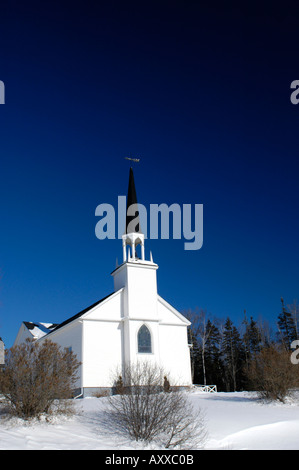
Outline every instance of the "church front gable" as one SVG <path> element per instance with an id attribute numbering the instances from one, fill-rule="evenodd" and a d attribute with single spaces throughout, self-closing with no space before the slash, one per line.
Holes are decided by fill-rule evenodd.
<path id="1" fill-rule="evenodd" d="M 84 321 L 108 321 L 106 322 L 113 321 L 121 321 L 123 314 L 123 289 L 119 289 L 118 291 L 109 296 L 102 302 L 84 314 L 81 318 Z"/>
<path id="2" fill-rule="evenodd" d="M 186 327 L 190 325 L 190 322 L 179 312 L 161 297 L 158 295 L 157 301 L 158 317 L 161 324 L 167 324 L 180 326 L 184 326 Z"/>

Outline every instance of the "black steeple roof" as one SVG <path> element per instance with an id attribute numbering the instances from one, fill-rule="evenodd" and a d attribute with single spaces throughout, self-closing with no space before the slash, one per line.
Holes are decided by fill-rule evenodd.
<path id="1" fill-rule="evenodd" d="M 129 179 L 128 191 L 127 198 L 127 213 L 129 207 L 134 204 L 137 204 L 137 198 L 135 185 L 133 171 L 132 167 L 130 168 Z M 125 234 L 129 233 L 128 230 L 128 226 L 131 221 L 134 220 L 134 232 L 137 233 L 142 233 L 141 230 L 139 216 L 139 212 L 138 210 L 135 214 L 135 210 L 133 211 L 134 215 L 130 215 L 126 214 L 126 227 Z M 132 232 L 132 230 L 129 231 Z"/>

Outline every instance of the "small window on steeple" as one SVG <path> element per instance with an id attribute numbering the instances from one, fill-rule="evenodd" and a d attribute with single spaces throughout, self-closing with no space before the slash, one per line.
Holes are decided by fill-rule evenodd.
<path id="1" fill-rule="evenodd" d="M 146 325 L 142 325 L 139 330 L 138 333 L 138 353 L 152 353 L 151 336 L 150 332 L 147 326 Z"/>

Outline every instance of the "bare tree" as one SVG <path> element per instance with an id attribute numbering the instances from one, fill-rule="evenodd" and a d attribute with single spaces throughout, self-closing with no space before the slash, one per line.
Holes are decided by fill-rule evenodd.
<path id="1" fill-rule="evenodd" d="M 107 421 L 113 429 L 126 434 L 137 441 L 141 440 L 149 442 L 157 440 L 167 448 L 176 447 L 182 448 L 199 447 L 203 445 L 206 434 L 203 417 L 200 412 L 194 410 L 185 391 L 175 389 L 170 384 L 170 390 L 166 392 L 163 391 L 164 378 L 167 374 L 159 367 L 145 362 L 125 367 L 122 381 L 123 385 L 122 394 L 109 397 L 109 408 L 106 413 Z M 119 372 L 115 380 L 119 382 Z"/>
<path id="2" fill-rule="evenodd" d="M 248 376 L 254 390 L 256 390 L 262 398 L 277 400 L 284 402 L 286 396 L 290 393 L 291 389 L 299 386 L 299 371 L 298 366 L 291 363 L 289 351 L 286 351 L 284 347 L 280 345 L 272 345 L 261 350 L 250 363 L 248 372 Z"/>
<path id="3" fill-rule="evenodd" d="M 268 320 L 263 319 L 261 316 L 258 319 L 257 324 L 259 332 L 261 344 L 262 345 L 260 346 L 265 348 L 270 346 L 273 342 L 273 332 Z"/>
<path id="4" fill-rule="evenodd" d="M 210 336 L 213 330 L 213 324 L 208 318 L 206 310 L 200 309 L 195 311 L 189 310 L 183 313 L 189 320 L 191 323 L 191 336 L 197 340 L 201 353 L 201 358 L 203 373 L 203 384 L 207 386 L 206 375 L 206 362 L 205 358 L 206 354 L 206 347 Z"/>

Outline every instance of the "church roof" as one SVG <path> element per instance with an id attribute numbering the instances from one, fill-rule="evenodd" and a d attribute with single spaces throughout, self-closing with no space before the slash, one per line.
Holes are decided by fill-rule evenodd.
<path id="1" fill-rule="evenodd" d="M 48 332 L 48 334 L 53 333 L 51 332 L 56 331 L 60 328 L 66 325 L 76 319 L 79 318 L 93 308 L 101 303 L 108 298 L 114 294 L 114 292 L 110 294 L 101 299 L 83 310 L 69 318 L 61 323 L 56 325 L 52 330 Z"/>
<path id="2" fill-rule="evenodd" d="M 58 326 L 58 324 L 49 323 L 35 322 L 23 321 L 24 324 L 30 333 L 34 338 L 40 338 L 44 336 L 50 332 Z"/>

